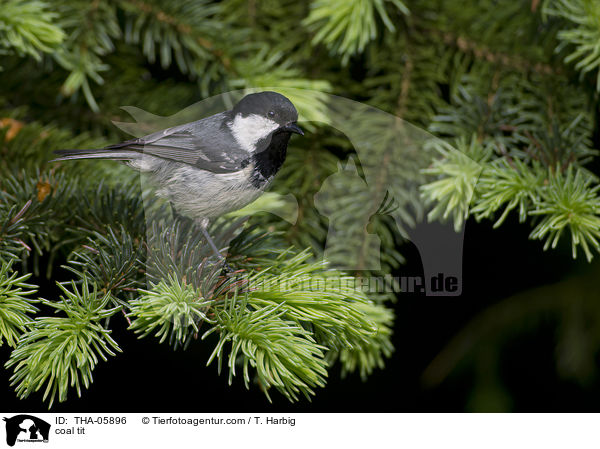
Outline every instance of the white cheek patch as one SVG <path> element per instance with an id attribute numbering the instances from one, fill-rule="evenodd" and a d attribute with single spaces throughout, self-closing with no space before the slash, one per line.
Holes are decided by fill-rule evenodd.
<path id="1" fill-rule="evenodd" d="M 274 121 L 262 116 L 255 114 L 251 114 L 245 117 L 240 114 L 235 116 L 233 121 L 229 123 L 229 126 L 235 139 L 242 148 L 249 152 L 253 152 L 258 141 L 266 137 L 278 128 L 279 125 Z"/>

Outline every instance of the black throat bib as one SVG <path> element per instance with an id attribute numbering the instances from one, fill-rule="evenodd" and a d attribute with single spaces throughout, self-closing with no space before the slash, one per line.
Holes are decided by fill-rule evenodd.
<path id="1" fill-rule="evenodd" d="M 260 188 L 263 184 L 269 180 L 278 172 L 285 160 L 287 151 L 287 147 L 291 134 L 288 132 L 283 132 L 279 133 L 275 133 L 272 137 L 269 144 L 266 149 L 255 154 L 253 158 L 255 164 L 254 173 L 251 182 L 255 187 Z M 259 141 L 259 148 L 261 146 Z"/>

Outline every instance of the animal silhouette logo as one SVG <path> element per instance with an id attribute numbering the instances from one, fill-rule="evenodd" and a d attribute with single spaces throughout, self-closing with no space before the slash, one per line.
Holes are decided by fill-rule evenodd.
<path id="1" fill-rule="evenodd" d="M 379 236 L 370 232 L 369 225 L 373 216 L 377 213 L 378 205 L 383 199 L 383 195 L 379 195 L 358 173 L 354 159 L 350 158 L 346 166 L 338 165 L 338 171 L 327 178 L 323 183 L 320 190 L 314 197 L 315 206 L 320 214 L 328 218 L 329 226 L 324 254 L 324 258 L 330 262 L 333 267 L 349 271 L 370 270 L 380 270 L 380 253 L 381 241 Z M 349 197 L 354 198 L 367 198 L 368 202 L 360 203 L 355 201 L 345 204 L 344 199 Z"/>
<path id="2" fill-rule="evenodd" d="M 8 446 L 14 446 L 16 442 L 48 442 L 51 425 L 45 421 L 32 415 L 21 414 L 8 418 L 4 418 L 6 430 L 6 439 Z"/>
<path id="3" fill-rule="evenodd" d="M 422 194 L 421 187 L 431 180 L 425 171 L 435 159 L 440 158 L 435 142 L 457 155 L 458 149 L 448 148 L 448 144 L 420 128 L 372 106 L 341 97 L 304 89 L 264 87 L 281 93 L 299 104 L 305 103 L 308 98 L 319 98 L 322 106 L 319 113 L 305 115 L 300 111 L 300 121 L 320 123 L 342 135 L 355 151 L 355 158 L 328 178 L 314 198 L 314 205 L 320 215 L 327 218 L 329 225 L 323 256 L 331 266 L 352 273 L 377 272 L 395 256 L 390 254 L 398 241 L 411 241 L 418 250 L 423 269 L 424 289 L 427 295 L 461 295 L 463 245 L 465 225 L 455 229 L 446 217 L 430 218 L 435 203 L 430 204 Z M 132 116 L 134 122 L 113 122 L 118 128 L 135 137 L 140 137 L 164 128 L 197 120 L 227 109 L 250 90 L 230 91 L 191 105 L 171 116 L 158 116 L 133 106 L 121 108 Z M 234 214 L 241 220 L 235 231 L 223 233 L 216 245 L 225 249 L 242 230 L 242 218 L 260 211 L 267 211 L 278 215 L 292 223 L 304 217 L 299 215 L 297 202 L 293 195 L 282 196 L 271 192 Z M 152 213 L 157 208 L 149 201 L 145 206 L 149 241 L 163 242 L 165 238 L 153 237 L 154 231 L 164 229 Z M 452 280 L 452 289 L 438 289 L 433 285 L 441 276 Z M 148 257 L 148 274 L 167 262 Z M 219 279 L 209 270 L 198 275 L 206 279 Z M 474 188 L 465 194 L 465 203 L 470 204 Z M 472 177 L 474 184 L 482 168 L 476 161 L 472 161 L 479 169 L 477 175 Z M 384 219 L 387 226 L 377 226 Z M 379 228 L 386 233 L 383 239 Z"/>

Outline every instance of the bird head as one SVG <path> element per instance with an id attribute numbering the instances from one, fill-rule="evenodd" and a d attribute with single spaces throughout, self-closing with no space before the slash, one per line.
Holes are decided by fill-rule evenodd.
<path id="1" fill-rule="evenodd" d="M 279 93 L 268 91 L 246 95 L 232 108 L 232 119 L 229 126 L 238 143 L 251 151 L 255 146 L 257 142 L 263 140 L 276 133 L 295 133 L 303 135 L 303 131 L 297 126 L 298 112 L 289 99 Z"/>

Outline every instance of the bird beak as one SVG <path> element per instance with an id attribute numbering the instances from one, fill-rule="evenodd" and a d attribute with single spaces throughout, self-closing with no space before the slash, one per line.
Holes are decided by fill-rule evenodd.
<path id="1" fill-rule="evenodd" d="M 283 127 L 282 130 L 287 132 L 296 133 L 303 136 L 305 134 L 304 133 L 300 127 L 298 126 L 296 122 L 290 122 Z"/>

